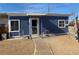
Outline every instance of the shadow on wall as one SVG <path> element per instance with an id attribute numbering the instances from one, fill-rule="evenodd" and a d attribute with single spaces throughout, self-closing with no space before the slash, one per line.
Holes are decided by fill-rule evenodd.
<path id="1" fill-rule="evenodd" d="M 68 30 L 67 26 L 66 28 L 58 28 L 58 21 L 56 20 L 52 20 L 52 22 L 49 20 L 45 20 L 44 22 L 43 20 L 42 29 L 42 33 L 49 34 L 60 35 L 64 35 L 67 34 Z M 63 33 L 64 34 L 62 34 L 62 33 Z"/>

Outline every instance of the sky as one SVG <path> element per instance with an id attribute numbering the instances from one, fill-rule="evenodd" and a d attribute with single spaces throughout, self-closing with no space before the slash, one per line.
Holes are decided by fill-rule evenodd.
<path id="1" fill-rule="evenodd" d="M 76 13 L 74 14 L 79 15 L 79 4 L 77 3 L 48 3 L 50 4 L 46 3 L 0 3 L 0 13 L 10 13 L 11 11 L 11 13 L 15 12 L 22 13 L 61 13 L 59 14 L 63 13 L 67 14 Z M 70 18 L 75 18 L 73 16 Z M 49 7 L 49 11 L 48 9 Z"/>
<path id="2" fill-rule="evenodd" d="M 48 5 L 49 7 L 49 12 L 52 13 L 69 13 L 78 12 L 79 8 L 79 4 L 75 3 L 76 4 L 70 3 L 71 4 L 67 3 L 48 3 L 50 4 L 46 3 L 0 3 L 0 12 L 4 13 L 7 12 L 17 12 L 24 13 L 22 12 L 33 13 L 48 13 Z"/>

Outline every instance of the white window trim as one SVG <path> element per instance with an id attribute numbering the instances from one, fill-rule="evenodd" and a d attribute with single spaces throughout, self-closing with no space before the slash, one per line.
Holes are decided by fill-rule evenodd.
<path id="1" fill-rule="evenodd" d="M 18 19 L 13 19 L 9 20 L 9 32 L 20 32 L 20 20 Z M 19 29 L 16 31 L 11 31 L 11 21 L 18 21 L 19 25 Z"/>
<path id="2" fill-rule="evenodd" d="M 58 28 L 65 28 L 66 27 L 65 24 L 65 20 L 63 19 L 58 19 Z M 64 27 L 60 27 L 59 25 L 59 21 L 64 21 Z"/>

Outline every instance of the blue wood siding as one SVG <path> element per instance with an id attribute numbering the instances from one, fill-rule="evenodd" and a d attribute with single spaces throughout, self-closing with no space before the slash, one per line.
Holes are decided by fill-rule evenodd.
<path id="1" fill-rule="evenodd" d="M 10 32 L 9 34 L 11 39 L 13 36 L 18 36 L 19 34 L 19 32 Z"/>
<path id="2" fill-rule="evenodd" d="M 62 28 L 58 28 L 58 19 L 62 19 L 65 20 L 65 24 L 69 23 L 68 22 L 68 17 L 62 16 L 33 16 L 34 19 L 34 17 L 39 18 L 39 29 L 40 35 L 43 33 L 47 34 L 47 31 L 52 34 L 63 33 L 67 33 L 68 31 L 68 27 Z M 20 32 L 11 32 L 9 33 L 11 38 L 13 36 L 18 36 L 19 34 L 22 35 L 29 35 L 29 32 L 32 32 L 30 31 L 29 30 L 29 18 L 32 18 L 32 16 L 10 16 L 10 20 L 17 19 L 21 20 L 20 21 Z"/>
<path id="3" fill-rule="evenodd" d="M 41 26 L 42 30 L 41 28 L 41 33 L 43 33 L 47 34 L 47 32 L 50 33 L 54 34 L 59 33 L 67 33 L 68 31 L 68 27 L 62 28 L 58 28 L 58 19 L 62 19 L 66 21 L 65 24 L 69 23 L 68 22 L 68 17 L 58 16 L 43 16 L 39 19 L 41 19 L 42 28 Z"/>
<path id="4" fill-rule="evenodd" d="M 10 16 L 10 20 L 19 19 L 20 21 L 20 32 L 10 32 L 10 36 L 14 36 L 23 35 L 29 35 L 29 19 L 28 21 L 29 18 L 25 16 Z"/>

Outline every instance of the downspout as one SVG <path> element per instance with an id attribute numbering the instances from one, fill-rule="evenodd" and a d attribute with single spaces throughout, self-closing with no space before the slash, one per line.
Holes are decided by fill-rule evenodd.
<path id="1" fill-rule="evenodd" d="M 42 19 L 40 23 L 41 23 L 41 36 L 42 34 Z"/>
<path id="2" fill-rule="evenodd" d="M 48 15 L 50 12 L 50 6 L 48 2 Z"/>
<path id="3" fill-rule="evenodd" d="M 29 17 L 29 34 L 30 38 L 32 35 L 31 24 L 31 19 Z"/>

